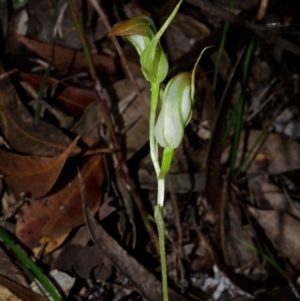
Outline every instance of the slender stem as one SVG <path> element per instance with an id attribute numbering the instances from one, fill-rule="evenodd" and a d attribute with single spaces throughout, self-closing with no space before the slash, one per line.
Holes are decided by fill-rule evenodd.
<path id="1" fill-rule="evenodd" d="M 169 300 L 168 293 L 168 289 L 167 268 L 166 258 L 165 243 L 165 232 L 164 234 L 165 229 L 163 215 L 163 207 L 159 205 L 155 205 L 155 218 L 157 225 L 158 230 L 158 234 L 160 250 L 161 269 L 162 279 L 162 280 L 163 301 L 167 301 Z"/>
<path id="2" fill-rule="evenodd" d="M 164 204 L 165 187 L 165 178 L 158 178 L 157 181 L 158 185 L 157 200 L 157 204 L 161 206 L 165 205 Z"/>
<path id="3" fill-rule="evenodd" d="M 156 113 L 158 101 L 160 87 L 158 83 L 151 83 L 151 94 L 150 107 L 149 128 L 149 135 L 150 153 L 151 159 L 158 179 L 160 172 L 160 168 L 158 156 L 158 151 L 157 142 L 155 141 L 154 130 L 156 117 Z"/>
<path id="4" fill-rule="evenodd" d="M 151 96 L 150 107 L 149 130 L 149 134 L 150 154 L 151 158 L 157 177 L 158 190 L 157 195 L 157 203 L 154 214 L 157 225 L 158 231 L 159 248 L 160 252 L 161 269 L 162 281 L 163 301 L 169 301 L 168 294 L 167 269 L 166 259 L 165 244 L 165 237 L 164 233 L 165 229 L 162 210 L 164 202 L 165 188 L 165 176 L 160 177 L 160 167 L 158 155 L 158 146 L 154 135 L 154 131 L 156 116 L 157 105 L 159 96 L 160 87 L 158 83 L 151 83 Z"/>

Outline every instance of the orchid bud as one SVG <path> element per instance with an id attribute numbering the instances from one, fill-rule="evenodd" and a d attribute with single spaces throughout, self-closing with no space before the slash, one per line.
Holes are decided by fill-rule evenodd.
<path id="1" fill-rule="evenodd" d="M 166 76 L 168 72 L 168 62 L 166 56 L 161 47 L 159 40 L 160 36 L 156 38 L 156 31 L 155 26 L 151 18 L 145 15 L 141 15 L 124 21 L 115 25 L 110 33 L 112 35 L 126 36 L 136 49 L 140 56 L 141 68 L 144 76 L 148 81 L 158 83 L 162 82 Z"/>
<path id="2" fill-rule="evenodd" d="M 126 36 L 136 49 L 139 55 L 141 55 L 142 51 L 146 48 L 156 33 L 156 29 L 152 19 L 145 15 L 140 15 L 114 25 L 109 35 Z"/>
<path id="3" fill-rule="evenodd" d="M 191 115 L 193 100 L 193 96 L 191 95 L 192 87 L 191 73 L 185 72 L 174 76 L 167 85 L 162 97 L 162 107 L 155 126 L 155 136 L 156 140 L 161 147 L 175 149 L 180 145 L 184 135 L 184 130 L 190 119 Z"/>

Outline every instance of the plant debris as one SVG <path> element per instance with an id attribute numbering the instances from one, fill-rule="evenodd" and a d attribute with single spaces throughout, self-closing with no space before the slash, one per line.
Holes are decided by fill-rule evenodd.
<path id="1" fill-rule="evenodd" d="M 125 38 L 108 36 L 112 25 L 143 13 L 154 19 L 158 29 L 178 1 L 93 1 L 73 0 L 77 16 L 83 30 L 82 36 L 78 36 L 71 11 L 64 1 L 27 1 L 20 6 L 9 6 L 7 1 L 0 1 L 1 41 L 0 64 L 0 183 L 1 201 L 0 227 L 8 233 L 17 248 L 32 258 L 43 273 L 53 280 L 62 300 L 88 301 L 162 300 L 157 232 L 153 215 L 156 202 L 156 175 L 150 160 L 148 140 L 150 86 L 143 78 L 137 53 Z M 300 229 L 299 184 L 300 158 L 299 77 L 300 71 L 299 2 L 261 1 L 255 6 L 252 1 L 236 1 L 232 8 L 225 1 L 185 0 L 160 42 L 171 64 L 168 79 L 180 72 L 190 71 L 204 47 L 215 46 L 204 54 L 196 73 L 195 101 L 190 123 L 185 130 L 183 144 L 175 151 L 170 171 L 167 177 L 164 216 L 170 300 L 174 301 L 219 300 L 299 300 L 300 268 L 298 233 Z M 30 289 L 37 281 L 0 237 L 0 300 L 46 301 L 39 289 Z M 82 48 L 82 41 L 87 43 L 91 57 Z"/>

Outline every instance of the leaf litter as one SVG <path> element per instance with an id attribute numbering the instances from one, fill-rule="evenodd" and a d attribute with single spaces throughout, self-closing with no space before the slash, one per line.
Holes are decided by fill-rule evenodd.
<path id="1" fill-rule="evenodd" d="M 87 64 L 68 11 L 64 12 L 59 26 L 62 36 L 57 38 L 53 68 L 41 100 L 36 98 L 44 73 L 33 70 L 43 70 L 50 60 L 53 27 L 50 2 L 29 0 L 25 7 L 15 11 L 0 9 L 0 16 L 4 28 L 11 28 L 6 37 L 4 54 L 1 58 L 0 103 L 0 133 L 1 137 L 0 162 L 2 205 L 1 226 L 14 233 L 16 243 L 25 251 L 36 256 L 37 264 L 45 268 L 44 273 L 57 269 L 75 278 L 79 284 L 69 292 L 69 300 L 156 300 L 160 299 L 159 264 L 154 240 L 148 238 L 147 226 L 156 229 L 151 219 L 156 187 L 148 152 L 148 114 L 149 88 L 141 78 L 137 56 L 126 42 L 120 40 L 127 64 L 137 82 L 134 88 L 125 73 L 113 44 L 106 38 L 107 30 L 89 0 L 84 8 L 76 1 L 92 48 L 94 64 L 104 91 L 103 96 L 108 102 L 108 111 L 113 121 L 113 129 L 119 141 L 120 149 L 114 149 L 99 101 L 99 95 L 93 88 L 94 82 L 89 78 Z M 299 41 L 283 34 L 280 40 L 273 40 L 270 30 L 263 34 L 242 20 L 245 13 L 250 21 L 251 1 L 236 1 L 235 17 L 221 7 L 221 0 L 209 5 L 204 1 L 187 0 L 166 35 L 163 45 L 172 61 L 171 73 L 189 70 L 198 54 L 205 46 L 218 45 L 225 20 L 242 27 L 230 25 L 221 62 L 215 89 L 211 88 L 213 76 L 210 72 L 216 64 L 217 50 L 211 55 L 205 55 L 199 70 L 197 96 L 191 123 L 187 130 L 183 145 L 175 153 L 171 173 L 168 179 L 165 216 L 169 278 L 175 291 L 169 290 L 172 300 L 292 300 L 296 297 L 281 273 L 259 254 L 267 256 L 279 265 L 297 286 L 300 276 L 298 251 L 299 211 L 299 105 L 299 86 L 296 54 Z M 237 124 L 229 127 L 235 106 L 243 89 L 240 79 L 245 61 L 249 30 L 261 38 L 250 67 L 243 126 L 234 165 L 230 165 L 233 137 Z M 111 23 L 145 12 L 162 22 L 175 1 L 167 1 L 160 5 L 129 1 L 119 8 L 108 3 L 100 3 Z M 120 173 L 114 155 L 121 152 L 126 160 L 128 175 L 132 176 L 142 198 L 150 224 L 138 215 L 128 180 Z M 287 4 L 284 11 L 278 2 L 269 6 L 263 23 L 276 14 L 277 19 L 297 23 L 297 4 Z M 10 277 L 16 271 L 15 260 L 9 250 L 1 243 L 1 249 L 10 265 L 0 265 L 1 276 Z M 21 285 L 26 299 L 35 300 L 29 292 L 27 278 L 21 276 L 10 280 L 20 283 L 0 282 L 14 293 L 14 287 Z M 35 106 L 40 100 L 44 113 L 40 121 L 33 120 Z M 29 21 L 25 27 L 21 14 L 26 14 Z M 276 50 L 272 41 L 281 47 L 281 56 Z M 247 244 L 253 245 L 259 252 L 247 248 Z M 78 169 L 82 178 L 81 185 L 77 175 Z M 205 80 L 199 75 L 206 72 Z"/>

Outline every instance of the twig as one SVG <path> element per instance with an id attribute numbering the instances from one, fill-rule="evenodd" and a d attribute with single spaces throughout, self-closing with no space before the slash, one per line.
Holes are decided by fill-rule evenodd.
<path id="1" fill-rule="evenodd" d="M 145 109 L 148 111 L 148 109 L 142 94 L 139 89 L 138 85 L 128 65 L 127 60 L 121 47 L 116 37 L 117 36 L 109 36 L 113 44 L 117 51 L 122 63 L 125 70 L 135 90 Z M 101 7 L 96 0 L 90 0 L 90 1 L 94 7 L 107 30 L 109 32 L 111 31 L 111 27 L 106 16 Z"/>
<path id="2" fill-rule="evenodd" d="M 186 0 L 187 2 L 200 8 L 205 12 L 222 19 L 223 21 L 227 21 L 234 25 L 241 27 L 247 30 L 256 35 L 268 43 L 276 45 L 295 54 L 300 54 L 300 47 L 274 34 L 269 30 L 262 31 L 258 29 L 256 25 L 239 17 L 217 5 L 211 3 L 206 0 Z"/>

